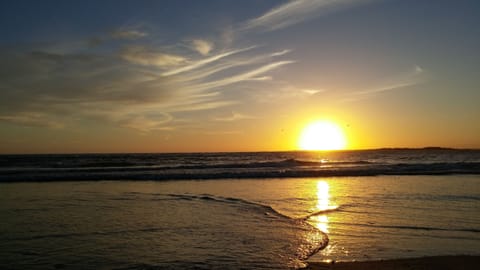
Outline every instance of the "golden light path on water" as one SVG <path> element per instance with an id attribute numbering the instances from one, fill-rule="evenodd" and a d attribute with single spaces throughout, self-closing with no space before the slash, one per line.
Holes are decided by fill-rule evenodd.
<path id="1" fill-rule="evenodd" d="M 333 208 L 330 204 L 329 185 L 327 182 L 323 181 L 319 181 L 318 183 L 317 181 L 317 199 L 316 210 L 317 212 L 322 211 L 328 210 Z M 320 230 L 326 233 L 329 233 L 328 228 L 328 219 L 327 215 L 323 214 L 324 215 L 319 215 L 312 218 L 315 220 L 315 226 Z"/>
<path id="2" fill-rule="evenodd" d="M 311 224 L 321 231 L 328 235 L 330 233 L 329 226 L 329 219 L 328 214 L 331 210 L 335 210 L 339 207 L 331 201 L 331 188 L 329 182 L 320 180 L 315 183 L 316 191 L 315 189 L 316 203 L 311 211 L 312 213 L 309 219 L 310 224 Z M 321 252 L 324 254 L 330 254 L 335 248 L 329 245 Z"/>

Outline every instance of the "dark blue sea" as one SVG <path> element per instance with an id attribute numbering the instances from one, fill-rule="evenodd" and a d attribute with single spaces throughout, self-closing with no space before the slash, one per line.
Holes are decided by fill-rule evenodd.
<path id="1" fill-rule="evenodd" d="M 401 175 L 435 175 L 458 174 L 480 174 L 480 150 L 434 149 L 404 149 L 396 150 L 392 149 L 353 151 L 319 152 L 277 152 L 235 153 L 149 154 L 89 154 L 49 155 L 0 155 L 0 182 L 37 181 L 94 180 L 174 180 L 207 179 L 258 178 L 313 177 L 348 176 Z"/>

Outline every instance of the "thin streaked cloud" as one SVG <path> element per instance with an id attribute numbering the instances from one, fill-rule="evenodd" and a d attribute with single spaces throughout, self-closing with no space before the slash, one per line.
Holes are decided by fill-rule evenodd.
<path id="1" fill-rule="evenodd" d="M 120 126 L 138 130 L 143 132 L 147 132 L 155 130 L 172 130 L 168 125 L 173 119 L 172 115 L 165 113 L 156 113 L 155 115 L 143 114 L 136 114 L 124 119 L 119 120 L 118 123 Z"/>
<path id="2" fill-rule="evenodd" d="M 244 134 L 244 132 L 239 130 L 227 130 L 225 131 L 203 131 L 202 134 L 214 136 L 223 135 L 235 135 Z"/>
<path id="3" fill-rule="evenodd" d="M 285 50 L 284 50 L 277 52 L 271 54 L 270 56 L 274 57 L 277 56 L 281 56 L 291 52 L 292 51 L 287 49 Z"/>
<path id="4" fill-rule="evenodd" d="M 155 46 L 147 43 L 123 46 L 122 39 L 108 41 L 115 42 L 119 49 L 117 53 L 104 54 L 96 52 L 94 47 L 79 48 L 80 53 L 75 51 L 56 53 L 51 50 L 47 52 L 35 47 L 0 52 L 8 69 L 0 69 L 0 121 L 29 126 L 59 127 L 72 122 L 68 119 L 91 119 L 145 132 L 157 130 L 170 130 L 175 120 L 175 114 L 216 109 L 242 103 L 225 94 L 227 86 L 244 82 L 267 81 L 273 77 L 267 73 L 294 61 L 273 59 L 284 55 L 289 51 L 271 52 L 258 50 L 259 46 L 251 46 L 238 49 L 230 49 L 223 52 L 214 52 L 212 47 L 199 49 L 198 54 L 194 55 L 178 46 Z"/>
<path id="5" fill-rule="evenodd" d="M 174 45 L 163 43 L 137 25 L 120 28 L 90 39 L 87 47 L 83 48 L 79 45 L 57 52 L 51 48 L 47 51 L 34 47 L 2 53 L 11 64 L 8 70 L 0 70 L 0 96 L 4 105 L 0 111 L 0 121 L 24 125 L 51 127 L 61 127 L 67 119 L 90 119 L 112 123 L 119 126 L 146 132 L 156 130 L 170 130 L 175 122 L 176 114 L 217 109 L 237 105 L 243 101 L 231 97 L 227 92 L 232 92 L 243 83 L 268 83 L 273 80 L 272 72 L 296 61 L 289 59 L 278 59 L 287 57 L 291 50 L 287 49 L 272 51 L 263 46 L 254 45 L 235 48 L 235 28 L 219 37 L 216 42 L 206 38 L 184 39 L 179 40 L 190 40 L 186 50 L 184 43 L 180 41 Z M 311 4 L 301 1 L 297 4 L 283 6 L 269 12 L 260 18 L 249 21 L 247 25 L 255 25 L 260 21 L 265 24 L 278 22 L 281 18 L 291 20 L 290 15 L 302 14 L 302 10 Z M 234 113 L 227 117 L 210 119 L 217 122 L 254 118 L 245 114 Z M 116 53 L 102 53 L 102 47 L 118 47 Z M 215 48 L 217 41 L 224 48 Z M 281 13 L 278 18 L 272 13 Z M 281 24 L 290 25 L 290 21 Z M 21 80 L 27 74 L 27 79 Z"/>
<path id="6" fill-rule="evenodd" d="M 240 27 L 240 29 L 246 31 L 250 30 L 267 31 L 272 31 L 280 29 L 312 19 L 328 13 L 330 12 L 349 7 L 366 2 L 370 2 L 372 0 L 297 0 L 295 1 L 290 1 L 285 4 L 276 7 L 272 9 L 260 16 L 249 20 Z"/>
<path id="7" fill-rule="evenodd" d="M 21 113 L 23 114 L 11 115 L 0 115 L 0 121 L 23 125 L 32 126 L 42 127 L 55 128 L 63 128 L 64 124 L 50 120 L 49 117 L 40 113 Z"/>
<path id="8" fill-rule="evenodd" d="M 405 72 L 400 73 L 386 80 L 379 85 L 378 86 L 374 86 L 368 89 L 355 91 L 348 93 L 348 97 L 342 100 L 345 101 L 353 101 L 359 99 L 363 99 L 376 94 L 389 91 L 396 91 L 413 86 L 426 82 L 428 78 L 427 73 L 424 69 L 417 65 L 416 64 L 413 68 Z"/>
<path id="9" fill-rule="evenodd" d="M 234 50 L 219 54 L 216 55 L 211 57 L 202 59 L 191 63 L 187 65 L 180 67 L 176 69 L 170 70 L 161 74 L 164 76 L 169 76 L 174 75 L 196 69 L 217 61 L 228 56 L 249 50 L 250 50 L 256 47 L 254 46 L 250 47 L 246 47 L 248 48 Z"/>
<path id="10" fill-rule="evenodd" d="M 217 109 L 223 107 L 225 107 L 240 103 L 237 101 L 206 101 L 202 102 L 192 102 L 189 104 L 175 104 L 169 108 L 169 111 L 174 112 L 186 112 L 199 111 Z"/>
<path id="11" fill-rule="evenodd" d="M 182 56 L 173 54 L 165 53 L 147 48 L 143 46 L 132 46 L 124 49 L 120 54 L 122 58 L 130 62 L 137 64 L 149 66 L 150 65 L 161 67 L 177 66 L 188 61 L 186 58 Z"/>
<path id="12" fill-rule="evenodd" d="M 232 112 L 230 115 L 221 117 L 217 117 L 213 118 L 214 121 L 225 122 L 231 122 L 240 120 L 251 119 L 255 119 L 256 117 L 249 115 L 236 112 Z"/>
<path id="13" fill-rule="evenodd" d="M 116 29 L 97 38 L 86 47 L 77 47 L 56 53 L 54 48 L 47 51 L 35 47 L 7 52 L 0 52 L 4 57 L 4 63 L 11 63 L 9 69 L 0 70 L 0 94 L 1 100 L 0 121 L 32 126 L 61 127 L 70 119 L 91 119 L 145 132 L 157 130 L 171 130 L 175 124 L 177 114 L 219 109 L 234 106 L 244 102 L 233 95 L 245 83 L 271 84 L 281 87 L 273 94 L 275 100 L 282 96 L 298 98 L 319 93 L 318 89 L 286 89 L 282 83 L 274 82 L 274 71 L 297 62 L 289 56 L 292 50 L 279 48 L 269 50 L 267 45 L 250 44 L 237 47 L 235 43 L 241 43 L 235 37 L 236 27 L 216 39 L 198 37 L 193 39 L 180 38 L 177 43 L 167 44 L 156 39 L 155 35 L 131 26 Z M 299 0 L 276 7 L 259 17 L 245 22 L 244 29 L 262 29 L 272 30 L 282 28 L 316 16 L 318 12 L 341 6 L 349 6 L 361 1 L 313 1 Z M 226 122 L 255 118 L 249 115 L 234 112 L 229 116 L 209 119 L 216 122 Z M 112 53 L 105 53 L 101 50 L 106 47 L 119 48 Z M 220 49 L 214 44 L 222 44 Z M 186 46 L 184 40 L 190 40 Z"/>
<path id="14" fill-rule="evenodd" d="M 215 63 L 198 70 L 192 71 L 186 76 L 180 79 L 187 81 L 202 79 L 210 76 L 217 73 L 231 69 L 237 68 L 245 66 L 259 64 L 274 61 L 273 58 L 287 54 L 291 50 L 283 50 L 285 51 L 276 52 L 269 54 L 265 54 L 251 55 L 247 57 L 239 57 L 218 63 Z"/>
<path id="15" fill-rule="evenodd" d="M 215 89 L 219 87 L 222 87 L 244 81 L 253 81 L 258 80 L 262 81 L 269 78 L 264 76 L 260 77 L 256 77 L 258 76 L 275 69 L 288 64 L 294 63 L 294 61 L 279 61 L 273 63 L 262 66 L 248 71 L 243 73 L 227 77 L 220 80 L 212 81 L 196 85 L 191 86 L 191 90 L 199 91 L 203 91 L 211 89 Z"/>
<path id="16" fill-rule="evenodd" d="M 118 39 L 128 39 L 132 40 L 142 38 L 148 36 L 148 33 L 141 31 L 133 29 L 118 29 L 120 30 L 113 31 L 110 36 L 113 38 Z"/>

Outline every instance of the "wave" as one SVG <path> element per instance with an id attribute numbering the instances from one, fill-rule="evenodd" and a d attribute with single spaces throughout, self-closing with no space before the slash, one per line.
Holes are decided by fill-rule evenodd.
<path id="1" fill-rule="evenodd" d="M 202 194 L 198 195 L 192 194 L 166 194 L 174 199 L 185 200 L 198 200 L 211 202 L 228 204 L 240 207 L 244 210 L 259 211 L 270 218 L 278 218 L 292 222 L 299 226 L 303 227 L 307 230 L 313 231 L 321 236 L 309 240 L 309 244 L 299 248 L 295 254 L 295 258 L 303 262 L 327 246 L 329 241 L 328 235 L 324 232 L 305 221 L 310 217 L 316 213 L 300 218 L 292 218 L 277 211 L 270 206 L 238 198 L 216 196 L 208 194 Z"/>
<path id="2" fill-rule="evenodd" d="M 480 162 L 435 163 L 429 164 L 386 164 L 346 163 L 324 166 L 317 162 L 307 162 L 295 160 L 286 160 L 278 162 L 266 162 L 242 164 L 225 164 L 205 166 L 186 166 L 162 168 L 139 167 L 109 168 L 90 168 L 58 169 L 45 168 L 37 169 L 27 169 L 23 168 L 0 170 L 0 182 L 33 181 L 61 181 L 102 180 L 190 180 L 213 179 L 273 178 L 314 177 L 366 176 L 387 175 L 437 175 L 460 174 L 480 174 Z"/>
<path id="3" fill-rule="evenodd" d="M 480 229 L 476 228 L 452 228 L 432 227 L 424 226 L 402 225 L 392 225 L 370 224 L 353 223 L 335 222 L 329 222 L 332 224 L 339 224 L 343 225 L 354 226 L 374 228 L 394 229 L 397 230 L 408 230 L 431 231 L 440 231 L 459 232 L 463 232 L 480 233 Z"/>
<path id="4" fill-rule="evenodd" d="M 441 150 L 367 150 L 363 151 L 350 151 L 326 153 L 294 152 L 225 153 L 162 154 L 96 154 L 74 155 L 0 155 L 0 182 L 29 181 L 68 181 L 91 180 L 188 180 L 203 179 L 256 178 L 311 177 L 346 176 L 406 175 L 480 174 L 480 151 L 451 150 L 447 151 Z"/>
<path id="5" fill-rule="evenodd" d="M 335 206 L 337 207 L 333 207 L 326 209 L 314 212 L 301 218 L 301 219 L 306 220 L 307 220 L 312 217 L 327 214 L 333 212 L 339 211 L 341 207 L 339 206 Z"/>
<path id="6" fill-rule="evenodd" d="M 46 164 L 42 167 L 27 165 L 29 166 L 23 166 L 19 164 L 7 166 L 1 169 L 0 171 L 7 173 L 10 171 L 14 172 L 18 170 L 29 171 L 27 170 L 38 171 L 46 170 L 65 171 L 77 171 L 82 170 L 97 171 L 99 172 L 113 170 L 138 171 L 150 169 L 159 171 L 170 170 L 174 170 L 217 169 L 251 168 L 279 168 L 302 167 L 308 166 L 311 167 L 324 167 L 371 164 L 373 162 L 365 161 L 307 161 L 291 158 L 293 159 L 287 159 L 275 161 L 238 162 L 205 163 L 189 164 L 182 164 L 164 165 L 153 163 L 147 163 L 143 162 L 139 163 L 129 162 L 81 162 L 77 164 L 68 163 L 62 164 Z"/>

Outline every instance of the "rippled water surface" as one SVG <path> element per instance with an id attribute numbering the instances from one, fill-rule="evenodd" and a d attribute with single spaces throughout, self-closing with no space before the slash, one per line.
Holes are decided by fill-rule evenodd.
<path id="1" fill-rule="evenodd" d="M 262 178 L 321 177 L 346 176 L 407 175 L 480 174 L 480 150 L 428 149 L 390 149 L 320 152 L 294 152 L 216 153 L 147 154 L 78 154 L 56 155 L 0 155 L 0 182 L 39 181 L 133 180 L 166 180 L 243 178 L 241 179 Z"/>
<path id="2" fill-rule="evenodd" d="M 480 254 L 480 176 L 465 175 L 453 176 L 392 176 L 370 177 L 216 180 L 155 182 L 151 181 L 115 181 L 28 183 L 5 183 L 0 185 L 0 268 L 27 269 L 63 268 L 68 269 L 143 269 L 147 268 L 198 269 L 281 269 L 301 267 L 308 260 L 360 260 L 383 258 L 415 257 L 429 255 Z"/>

